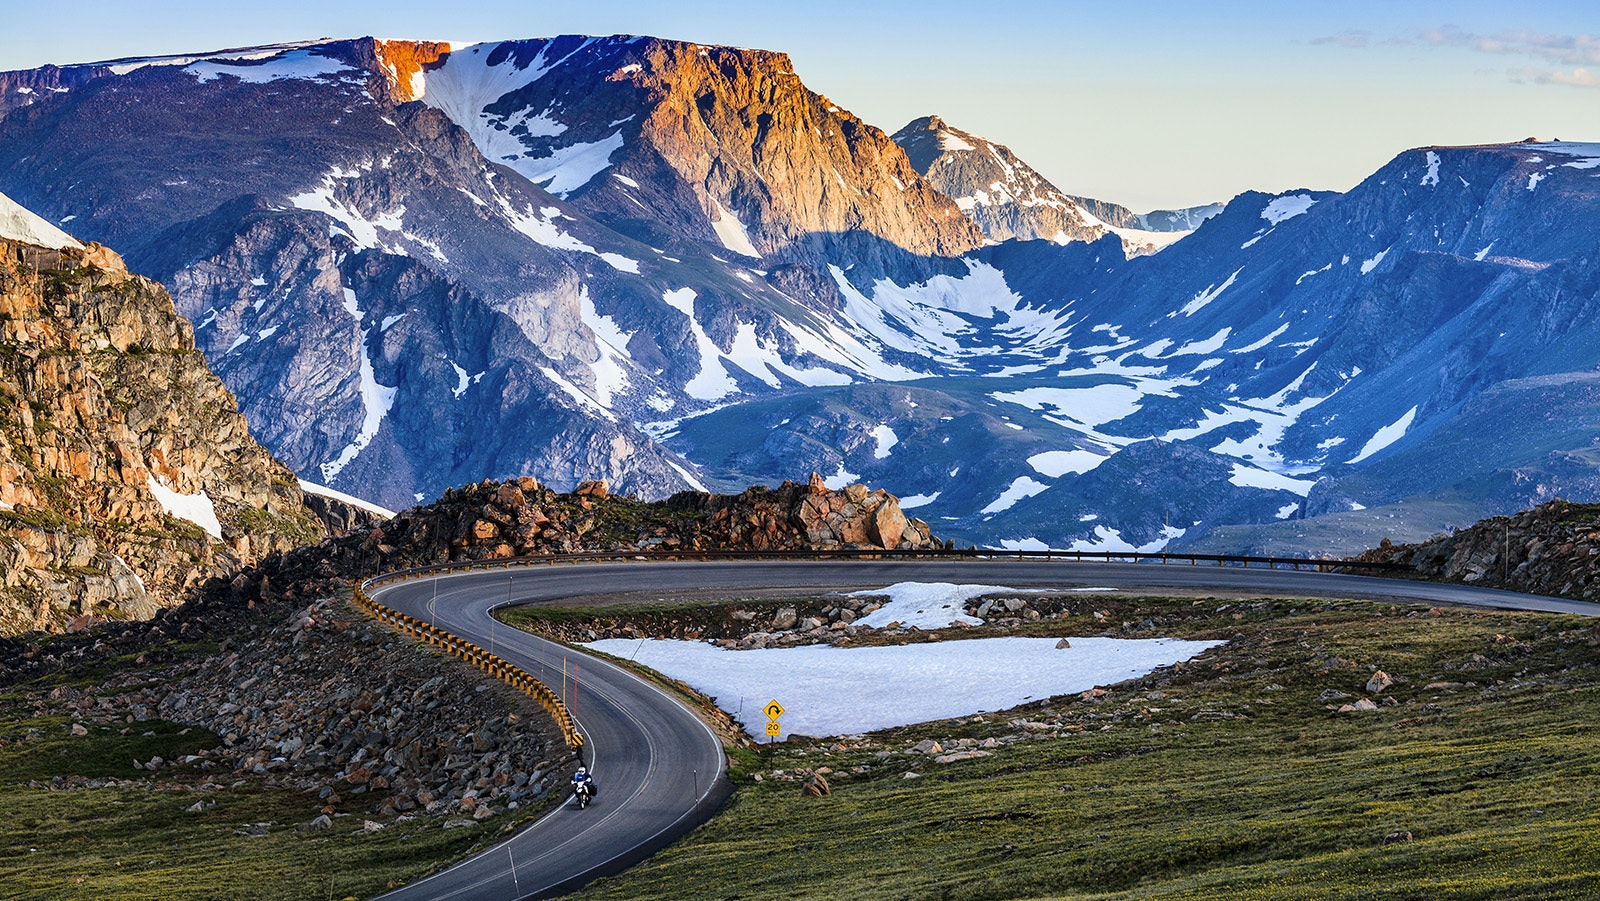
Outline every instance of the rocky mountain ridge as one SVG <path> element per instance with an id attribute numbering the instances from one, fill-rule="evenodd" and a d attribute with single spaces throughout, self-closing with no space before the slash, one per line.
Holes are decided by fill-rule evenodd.
<path id="1" fill-rule="evenodd" d="M 1129 256 L 1156 252 L 1198 226 L 1207 217 L 1196 210 L 1188 220 L 1174 211 L 1159 211 L 1143 217 L 1117 204 L 1066 194 L 1025 163 L 1007 147 L 952 126 L 936 115 L 913 120 L 892 136 L 905 151 L 913 167 L 937 189 L 952 198 L 990 240 L 1047 240 L 1060 244 L 1095 241 L 1108 234 L 1116 234 Z"/>
<path id="2" fill-rule="evenodd" d="M 59 628 L 78 618 L 148 618 L 157 609 L 177 605 L 197 584 L 327 534 L 319 521 L 304 507 L 295 477 L 255 443 L 230 394 L 208 369 L 193 343 L 193 333 L 159 285 L 128 273 L 115 253 L 97 245 L 48 248 L 0 237 L 0 632 Z"/>
<path id="3" fill-rule="evenodd" d="M 86 67 L 94 78 L 12 110 L 3 120 L 14 194 L 93 238 L 122 247 L 136 269 L 168 283 L 208 356 L 267 445 L 305 477 L 398 508 L 485 474 L 533 474 L 568 488 L 592 474 L 657 497 L 700 484 L 693 467 L 637 430 L 637 422 L 697 410 L 733 394 L 839 381 L 889 369 L 882 349 L 843 334 L 820 317 L 840 291 L 821 259 L 858 258 L 858 274 L 939 270 L 925 255 L 972 249 L 982 237 L 951 203 L 916 176 L 891 140 L 803 87 L 782 55 L 635 38 L 565 38 L 472 46 L 451 54 L 439 43 L 355 40 Z M 110 140 L 140 167 L 90 165 L 73 149 Z M 535 425 L 483 437 L 471 424 L 508 421 Z M 192 136 L 182 147 L 167 146 L 179 130 Z M 149 101 L 129 107 L 129 91 Z"/>

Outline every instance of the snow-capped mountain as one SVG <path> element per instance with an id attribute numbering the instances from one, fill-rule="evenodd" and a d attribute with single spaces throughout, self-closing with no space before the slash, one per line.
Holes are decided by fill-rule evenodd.
<path id="1" fill-rule="evenodd" d="M 982 238 L 951 202 L 921 181 L 889 138 L 801 87 L 782 55 L 635 38 L 566 38 L 469 47 L 451 54 L 445 44 L 356 40 L 94 65 L 0 77 L 9 95 L 30 99 L 4 119 L 3 182 L 80 233 L 127 247 L 130 264 L 165 281 L 263 441 L 306 476 L 396 507 L 481 475 L 530 473 L 559 486 L 601 474 L 621 489 L 657 494 L 698 484 L 690 465 L 637 431 L 635 421 L 702 408 L 736 393 L 902 372 L 824 317 L 839 292 L 822 261 L 849 258 L 864 272 L 924 274 L 941 266 L 928 260 L 974 248 Z"/>
<path id="2" fill-rule="evenodd" d="M 951 197 L 991 241 L 1044 239 L 1062 244 L 1074 241 L 1093 241 L 1109 233 L 1117 234 L 1129 254 L 1152 253 L 1176 241 L 1221 209 L 1221 205 L 1177 211 L 1161 211 L 1141 216 L 1117 204 L 1065 194 L 1004 146 L 951 126 L 936 115 L 915 119 L 893 135 L 917 171 L 939 190 Z"/>
<path id="3" fill-rule="evenodd" d="M 134 268 L 165 281 L 262 441 L 310 479 L 396 508 L 460 482 L 528 473 L 559 487 L 594 476 L 649 496 L 701 484 L 724 488 L 821 472 L 832 485 L 861 479 L 896 493 L 942 534 L 989 545 L 1154 549 L 1444 494 L 1486 513 L 1508 499 L 1581 482 L 1571 462 L 1587 452 L 1563 425 L 1522 422 L 1518 439 L 1441 462 L 1428 449 L 1522 397 L 1573 406 L 1596 362 L 1596 148 L 1556 144 L 1410 150 L 1350 193 L 1241 194 L 1213 217 L 1203 207 L 1164 218 L 1199 227 L 1158 254 L 1129 257 L 1109 222 L 1132 212 L 1060 193 L 1001 147 L 928 119 L 900 144 L 803 86 L 784 55 L 634 37 L 564 38 L 466 46 L 361 39 L 0 75 L 0 188 L 86 238 L 118 242 Z M 1066 243 L 985 238 L 968 187 L 940 187 L 932 163 L 943 157 L 1018 210 L 1071 212 L 1086 230 Z M 1444 524 L 1436 510 L 1415 515 L 1419 527 Z"/>

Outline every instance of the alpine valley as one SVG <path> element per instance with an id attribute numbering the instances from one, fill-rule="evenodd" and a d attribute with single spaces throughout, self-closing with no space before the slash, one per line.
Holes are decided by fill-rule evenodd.
<path id="1" fill-rule="evenodd" d="M 784 54 L 639 37 L 562 37 L 487 45 L 348 39 L 0 73 L 0 191 L 77 237 L 119 249 L 130 270 L 164 284 L 259 441 L 302 478 L 397 509 L 480 479 L 531 476 L 559 489 L 604 477 L 616 491 L 658 498 L 685 488 L 733 489 L 821 472 L 830 488 L 861 480 L 891 492 L 942 536 L 996 547 L 1345 553 L 1561 498 L 1600 501 L 1600 144 L 1548 141 L 1407 150 L 1349 192 L 1242 193 L 1224 205 L 1141 214 L 1056 187 L 1003 146 L 927 116 L 890 135 L 805 87 Z"/>

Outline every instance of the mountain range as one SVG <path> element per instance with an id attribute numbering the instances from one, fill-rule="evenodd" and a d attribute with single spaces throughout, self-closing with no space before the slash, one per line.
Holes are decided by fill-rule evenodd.
<path id="1" fill-rule="evenodd" d="M 1244 193 L 1222 206 L 1139 214 L 1058 189 L 1004 147 L 927 116 L 889 135 L 804 86 L 785 55 L 648 38 L 570 36 L 469 46 L 359 38 L 0 73 L 0 189 L 77 236 L 120 248 L 131 269 L 164 283 L 258 438 L 302 477 L 397 509 L 482 477 L 533 476 L 562 489 L 601 476 L 621 491 L 659 497 L 685 487 L 737 488 L 819 471 L 831 486 L 866 480 L 959 541 L 1013 547 L 1359 550 L 1376 526 L 1403 540 L 1545 499 L 1596 495 L 1592 420 L 1600 266 L 1599 145 L 1550 142 L 1407 150 L 1349 192 Z"/>

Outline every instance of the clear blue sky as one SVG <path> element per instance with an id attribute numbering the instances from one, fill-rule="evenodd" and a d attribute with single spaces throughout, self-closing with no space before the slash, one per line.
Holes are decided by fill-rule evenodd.
<path id="1" fill-rule="evenodd" d="M 1064 190 L 1146 209 L 1222 200 L 1244 190 L 1347 189 L 1400 151 L 1414 146 L 1505 141 L 1531 136 L 1600 141 L 1600 1 L 1514 2 L 1222 0 L 1218 2 L 989 0 L 898 2 L 815 0 L 798 3 L 584 0 L 555 3 L 497 0 L 420 3 L 403 0 L 281 0 L 247 6 L 185 0 L 75 0 L 67 11 L 46 3 L 14 4 L 0 36 L 0 70 L 331 36 L 492 40 L 574 33 L 630 33 L 786 51 L 807 85 L 888 132 L 925 113 L 1009 146 Z"/>

